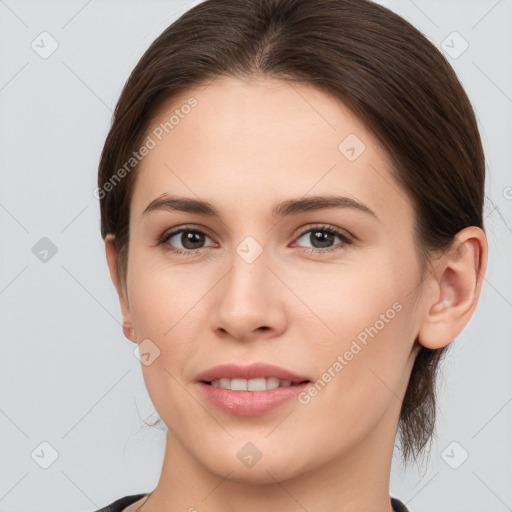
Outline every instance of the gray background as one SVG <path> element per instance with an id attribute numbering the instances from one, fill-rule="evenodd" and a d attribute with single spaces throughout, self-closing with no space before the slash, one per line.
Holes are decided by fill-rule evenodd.
<path id="1" fill-rule="evenodd" d="M 3 240 L 0 255 L 0 511 L 84 511 L 96 509 L 124 495 L 151 491 L 159 479 L 164 447 L 165 431 L 147 428 L 142 420 L 154 421 L 157 417 L 143 383 L 140 363 L 133 353 L 135 345 L 123 338 L 118 300 L 108 274 L 100 232 L 98 201 L 93 197 L 98 160 L 115 102 L 131 69 L 154 38 L 179 15 L 197 2 L 165 1 L 51 1 L 0 0 L 0 171 L 0 232 Z M 447 356 L 439 386 L 439 416 L 431 460 L 425 471 L 402 470 L 396 450 L 391 477 L 391 495 L 402 499 L 413 512 L 471 512 L 512 510 L 512 385 L 512 348 L 510 332 L 512 274 L 509 269 L 512 253 L 512 177 L 511 173 L 512 111 L 512 2 L 508 0 L 449 1 L 391 0 L 381 2 L 406 18 L 440 48 L 450 45 L 448 58 L 462 81 L 476 111 L 485 148 L 488 168 L 486 222 L 490 251 L 489 266 L 478 310 Z M 55 52 L 43 59 L 40 53 L 51 50 L 53 39 L 59 44 Z M 470 45 L 462 54 L 464 43 L 455 31 Z M 45 30 L 52 36 L 39 36 Z"/>

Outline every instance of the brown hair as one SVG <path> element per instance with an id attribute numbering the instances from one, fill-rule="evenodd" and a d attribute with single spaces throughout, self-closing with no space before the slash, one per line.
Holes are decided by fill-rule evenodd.
<path id="1" fill-rule="evenodd" d="M 458 231 L 468 226 L 482 227 L 485 164 L 483 150 L 473 109 L 454 71 L 440 52 L 415 28 L 395 13 L 368 0 L 207 0 L 192 8 L 173 23 L 151 44 L 134 69 L 123 88 L 101 156 L 98 179 L 102 237 L 114 233 L 122 284 L 126 282 L 130 203 L 136 172 L 125 172 L 122 179 L 112 182 L 114 175 L 141 144 L 150 123 L 163 105 L 190 89 L 222 76 L 245 78 L 261 76 L 311 84 L 341 101 L 359 117 L 387 149 L 396 177 L 410 196 L 416 212 L 415 239 L 421 261 L 426 262 L 431 251 L 449 249 Z M 436 350 L 420 347 L 400 412 L 399 430 L 404 465 L 421 453 L 434 432 L 436 409 L 436 373 L 447 346 Z"/>

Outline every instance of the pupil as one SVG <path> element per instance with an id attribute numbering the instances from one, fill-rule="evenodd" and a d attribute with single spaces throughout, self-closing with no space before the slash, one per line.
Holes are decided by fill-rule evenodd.
<path id="1" fill-rule="evenodd" d="M 185 248 L 190 249 L 195 249 L 200 247 L 203 242 L 204 237 L 201 233 L 189 231 L 182 234 L 182 243 Z M 199 247 L 197 247 L 193 244 L 198 244 Z M 188 246 L 192 243 L 192 247 Z"/>
<path id="2" fill-rule="evenodd" d="M 332 241 L 333 234 L 321 231 L 311 232 L 312 240 L 312 242 L 318 242 L 321 244 L 319 248 L 323 248 L 329 246 L 329 244 L 333 242 Z M 314 248 L 315 247 L 315 243 L 313 243 Z"/>

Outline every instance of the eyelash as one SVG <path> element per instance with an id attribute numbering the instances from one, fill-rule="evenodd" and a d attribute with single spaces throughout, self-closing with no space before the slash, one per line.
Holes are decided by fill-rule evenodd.
<path id="1" fill-rule="evenodd" d="M 298 248 L 302 252 L 306 252 L 310 254 L 328 253 L 342 249 L 344 245 L 349 245 L 353 243 L 353 239 L 344 232 L 330 225 L 323 224 L 320 225 L 309 227 L 301 232 L 296 238 L 296 240 L 301 238 L 307 233 L 313 231 L 322 232 L 338 236 L 342 240 L 341 247 L 332 247 L 320 249 L 314 248 Z M 204 247 L 196 249 L 184 250 L 172 248 L 167 242 L 176 235 L 185 232 L 190 232 L 199 233 L 208 236 L 205 232 L 192 226 L 186 226 L 177 230 L 169 232 L 164 232 L 158 240 L 157 245 L 162 245 L 165 250 L 178 255 L 193 256 L 200 252 Z"/>

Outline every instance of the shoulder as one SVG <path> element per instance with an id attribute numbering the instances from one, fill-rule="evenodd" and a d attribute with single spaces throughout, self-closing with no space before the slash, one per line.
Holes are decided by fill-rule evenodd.
<path id="1" fill-rule="evenodd" d="M 394 512 L 410 512 L 409 510 L 399 499 L 391 497 L 391 501 L 392 507 Z"/>
<path id="2" fill-rule="evenodd" d="M 127 507 L 144 497 L 147 496 L 147 493 L 143 493 L 139 494 L 130 495 L 117 499 L 117 500 L 102 508 L 93 512 L 121 512 Z"/>

